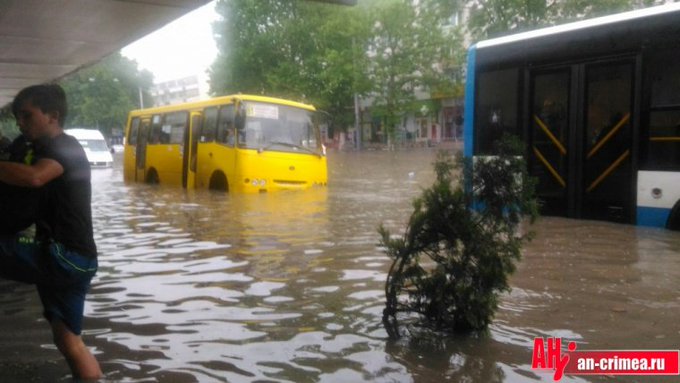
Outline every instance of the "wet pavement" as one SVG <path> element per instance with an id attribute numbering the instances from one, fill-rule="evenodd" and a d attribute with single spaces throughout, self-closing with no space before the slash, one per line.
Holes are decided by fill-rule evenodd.
<path id="1" fill-rule="evenodd" d="M 534 337 L 560 336 L 578 343 L 579 350 L 612 349 L 678 349 L 680 345 L 680 297 L 677 287 L 680 276 L 680 233 L 600 222 L 544 217 L 533 227 L 537 237 L 524 249 L 524 256 L 511 281 L 514 290 L 505 296 L 488 335 L 442 337 L 412 334 L 398 341 L 389 341 L 382 326 L 383 288 L 389 261 L 378 247 L 377 227 L 381 223 L 397 234 L 402 232 L 411 210 L 411 200 L 433 181 L 434 149 L 416 149 L 396 152 L 329 153 L 329 187 L 307 191 L 251 195 L 229 195 L 123 183 L 121 167 L 93 170 L 93 203 L 96 239 L 100 250 L 100 268 L 87 301 L 84 339 L 100 360 L 108 382 L 497 382 L 552 381 L 552 373 L 531 370 L 531 356 Z M 0 285 L 0 382 L 70 381 L 68 368 L 52 344 L 34 288 L 3 281 Z M 567 376 L 562 382 L 678 382 L 678 377 L 645 377 Z"/>

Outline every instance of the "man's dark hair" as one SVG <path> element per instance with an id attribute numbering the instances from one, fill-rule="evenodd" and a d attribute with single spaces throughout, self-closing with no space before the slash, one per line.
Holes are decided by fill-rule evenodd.
<path id="1" fill-rule="evenodd" d="M 27 87 L 21 90 L 14 99 L 12 106 L 12 112 L 16 118 L 19 110 L 25 102 L 30 101 L 34 106 L 38 108 L 44 113 L 57 112 L 59 117 L 59 125 L 63 128 L 66 116 L 68 110 L 65 92 L 62 87 L 56 84 L 42 84 Z"/>

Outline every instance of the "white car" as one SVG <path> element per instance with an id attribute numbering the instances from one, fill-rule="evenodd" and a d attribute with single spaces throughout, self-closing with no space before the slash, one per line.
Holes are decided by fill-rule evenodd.
<path id="1" fill-rule="evenodd" d="M 78 128 L 74 129 L 66 129 L 65 133 L 76 138 L 84 149 L 91 167 L 96 168 L 111 167 L 113 164 L 113 157 L 104 137 L 100 131 L 93 129 L 87 129 Z"/>

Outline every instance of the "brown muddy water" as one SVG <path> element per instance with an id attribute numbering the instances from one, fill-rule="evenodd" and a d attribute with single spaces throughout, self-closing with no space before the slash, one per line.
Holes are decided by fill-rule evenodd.
<path id="1" fill-rule="evenodd" d="M 96 238 L 100 253 L 100 268 L 87 301 L 84 339 L 95 350 L 108 382 L 513 382 L 552 381 L 552 373 L 531 371 L 533 338 L 555 336 L 578 342 L 579 350 L 616 349 L 678 349 L 680 345 L 680 233 L 598 222 L 543 217 L 534 228 L 537 237 L 526 248 L 522 260 L 488 334 L 472 336 L 407 336 L 398 341 L 389 341 L 382 326 L 383 288 L 389 261 L 377 246 L 377 225 L 383 223 L 394 232 L 402 232 L 411 210 L 411 200 L 433 181 L 434 150 L 423 149 L 410 151 L 347 153 L 329 153 L 329 186 L 325 189 L 257 195 L 223 195 L 207 192 L 123 184 L 121 167 L 93 171 L 93 202 Z M 69 381 L 68 369 L 53 346 L 33 288 L 2 281 L 0 285 L 0 377 L 4 381 Z M 562 382 L 678 382 L 678 377 L 642 377 L 566 376 Z"/>

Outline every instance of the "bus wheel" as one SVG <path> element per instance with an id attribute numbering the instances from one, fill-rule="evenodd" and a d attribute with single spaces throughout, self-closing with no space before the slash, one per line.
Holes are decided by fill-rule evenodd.
<path id="1" fill-rule="evenodd" d="M 210 180 L 209 189 L 215 191 L 228 192 L 228 183 L 226 177 L 223 173 L 218 172 L 213 174 Z"/>
<path id="2" fill-rule="evenodd" d="M 159 179 L 158 175 L 156 171 L 152 169 L 153 170 L 150 170 L 146 178 L 146 183 L 149 184 L 155 185 L 159 184 Z"/>
<path id="3" fill-rule="evenodd" d="M 678 201 L 675 205 L 671 211 L 670 215 L 667 222 L 667 228 L 671 230 L 680 231 L 680 201 Z"/>

